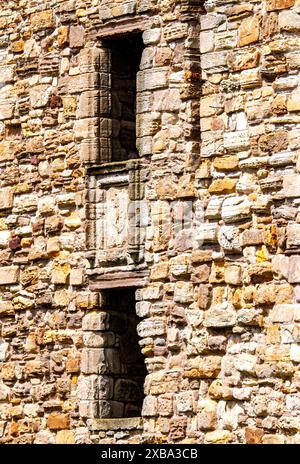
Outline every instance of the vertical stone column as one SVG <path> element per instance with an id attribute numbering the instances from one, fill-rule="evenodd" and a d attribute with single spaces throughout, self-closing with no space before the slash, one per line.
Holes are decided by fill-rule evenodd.
<path id="1" fill-rule="evenodd" d="M 79 379 L 77 392 L 79 403 L 79 413 L 82 418 L 113 417 L 122 417 L 123 411 L 123 404 L 113 400 L 114 386 L 114 381 L 113 376 L 121 374 L 121 370 L 119 353 L 116 347 L 116 337 L 113 331 L 118 326 L 122 326 L 117 317 L 113 316 L 107 312 L 100 309 L 86 315 L 83 319 L 82 325 L 84 346 L 81 362 L 81 375 Z"/>
<path id="2" fill-rule="evenodd" d="M 79 55 L 79 83 L 81 92 L 76 117 L 75 136 L 80 142 L 80 153 L 81 159 L 84 163 L 88 164 L 111 161 L 111 126 L 110 111 L 111 107 L 110 84 L 111 80 L 110 73 L 110 54 L 109 50 L 102 46 L 98 47 L 93 45 L 82 50 Z"/>

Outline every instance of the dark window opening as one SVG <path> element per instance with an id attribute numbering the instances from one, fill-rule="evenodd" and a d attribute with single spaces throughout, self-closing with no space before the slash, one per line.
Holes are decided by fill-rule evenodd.
<path id="1" fill-rule="evenodd" d="M 112 392 L 110 412 L 110 417 L 135 417 L 140 416 L 144 397 L 144 383 L 147 372 L 144 359 L 138 342 L 137 327 L 139 320 L 136 314 L 135 307 L 135 288 L 126 288 L 105 291 L 105 305 L 103 309 L 109 313 L 109 330 L 114 336 L 114 353 L 115 359 L 112 361 L 115 367 L 109 374 L 110 380 L 113 385 Z"/>
<path id="2" fill-rule="evenodd" d="M 142 34 L 130 34 L 132 35 L 108 40 L 107 44 L 111 52 L 111 96 L 112 102 L 111 107 L 112 129 L 112 161 L 122 161 L 138 157 L 138 152 L 136 146 L 136 79 L 140 64 L 143 47 Z"/>

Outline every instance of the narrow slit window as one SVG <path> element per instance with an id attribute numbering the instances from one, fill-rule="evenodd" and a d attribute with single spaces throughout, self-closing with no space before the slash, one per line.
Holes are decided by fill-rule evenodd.
<path id="1" fill-rule="evenodd" d="M 137 73 L 139 70 L 143 48 L 143 43 L 141 34 L 129 34 L 131 35 L 110 39 L 105 41 L 111 53 L 111 119 L 112 125 L 111 148 L 111 161 L 124 161 L 130 159 L 138 158 L 138 153 L 136 145 L 136 87 Z"/>
<path id="2" fill-rule="evenodd" d="M 106 377 L 110 377 L 111 392 L 109 399 L 105 400 L 102 409 L 100 404 L 100 417 L 103 417 L 103 411 L 106 411 L 104 417 L 112 418 L 117 417 L 121 418 L 136 417 L 140 417 L 144 395 L 144 383 L 147 372 L 143 356 L 138 342 L 137 325 L 139 320 L 135 310 L 135 288 L 105 290 L 105 299 L 106 303 L 103 310 L 108 313 L 109 327 L 106 335 L 109 339 L 111 348 L 107 357 L 107 368 Z"/>

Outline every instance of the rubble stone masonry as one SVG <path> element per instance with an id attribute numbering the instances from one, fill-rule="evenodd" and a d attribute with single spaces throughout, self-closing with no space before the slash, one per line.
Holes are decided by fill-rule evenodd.
<path id="1" fill-rule="evenodd" d="M 0 4 L 0 443 L 27 443 L 300 443 L 300 0 L 43 0 L 8 0 Z M 145 377 L 144 392 L 139 388 Z"/>

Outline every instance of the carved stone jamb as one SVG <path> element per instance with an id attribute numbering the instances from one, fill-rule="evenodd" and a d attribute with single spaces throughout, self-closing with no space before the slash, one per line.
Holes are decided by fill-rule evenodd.
<path id="1" fill-rule="evenodd" d="M 81 141 L 79 150 L 81 159 L 85 164 L 94 164 L 102 162 L 109 162 L 111 159 L 111 121 L 110 117 L 111 105 L 110 84 L 111 80 L 110 71 L 110 51 L 102 44 L 98 44 L 87 47 L 80 52 L 79 56 L 80 80 L 86 83 L 81 90 L 76 118 L 76 122 L 81 131 Z"/>

